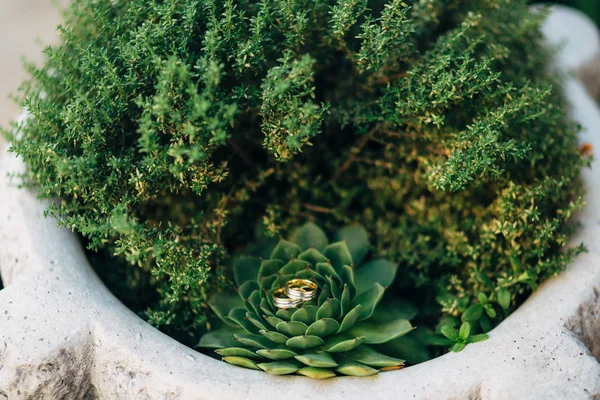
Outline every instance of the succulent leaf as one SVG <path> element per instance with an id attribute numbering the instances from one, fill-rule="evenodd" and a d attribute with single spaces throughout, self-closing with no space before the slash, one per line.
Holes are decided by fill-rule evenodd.
<path id="1" fill-rule="evenodd" d="M 237 325 L 229 321 L 225 320 L 225 318 L 229 313 L 231 309 L 238 307 L 244 307 L 244 304 L 237 293 L 228 291 L 221 291 L 214 294 L 208 301 L 209 306 L 218 317 L 229 325 L 237 327 Z"/>
<path id="2" fill-rule="evenodd" d="M 327 261 L 328 262 L 322 262 L 317 264 L 316 267 L 316 271 L 321 275 L 327 278 L 332 277 L 338 282 L 342 281 L 341 280 L 336 271 L 333 267 L 331 263 Z"/>
<path id="3" fill-rule="evenodd" d="M 334 298 L 329 298 L 320 306 L 316 315 L 317 319 L 327 318 L 331 318 L 336 319 L 340 317 L 341 311 L 341 305 L 340 301 Z"/>
<path id="4" fill-rule="evenodd" d="M 359 268 L 354 272 L 355 276 L 357 293 L 359 295 L 369 290 L 374 283 L 379 283 L 382 287 L 389 287 L 394 280 L 398 269 L 398 264 L 384 259 L 375 260 L 368 263 Z"/>
<path id="5" fill-rule="evenodd" d="M 305 367 L 297 371 L 297 374 L 305 376 L 316 379 L 325 379 L 333 377 L 337 374 L 329 369 L 325 368 L 309 367 Z"/>
<path id="6" fill-rule="evenodd" d="M 290 337 L 304 335 L 308 327 L 307 325 L 301 322 L 297 321 L 284 321 L 276 325 L 276 330 Z"/>
<path id="7" fill-rule="evenodd" d="M 345 241 L 351 255 L 354 265 L 359 265 L 363 260 L 367 254 L 369 249 L 369 243 L 367 231 L 362 226 L 347 226 L 337 231 L 334 237 L 334 241 Z"/>
<path id="8" fill-rule="evenodd" d="M 228 357 L 223 357 L 223 361 L 224 361 L 230 364 L 250 369 L 260 370 L 256 362 L 250 359 L 244 357 L 234 356 L 226 356 Z"/>
<path id="9" fill-rule="evenodd" d="M 387 342 L 404 335 L 415 329 L 407 320 L 396 320 L 383 325 L 374 324 L 369 322 L 361 322 L 353 326 L 348 332 L 350 335 L 357 336 L 363 336 L 366 338 L 365 343 L 370 344 L 379 344 Z"/>
<path id="10" fill-rule="evenodd" d="M 279 259 L 271 259 L 269 260 L 262 260 L 261 265 L 259 269 L 258 275 L 263 278 L 272 276 L 276 275 L 283 266 L 284 262 Z"/>
<path id="11" fill-rule="evenodd" d="M 345 357 L 365 365 L 376 368 L 399 366 L 404 364 L 404 360 L 387 356 L 375 350 L 371 346 L 364 345 L 356 348 L 344 354 Z"/>
<path id="12" fill-rule="evenodd" d="M 246 256 L 240 256 L 233 260 L 233 266 L 234 278 L 236 285 L 238 288 L 242 286 L 242 284 L 248 281 L 255 281 L 257 277 L 260 266 L 260 260 L 254 257 Z"/>
<path id="13" fill-rule="evenodd" d="M 246 331 L 242 329 L 223 328 L 216 330 L 210 331 L 203 335 L 201 339 L 198 344 L 199 347 L 207 348 L 212 349 L 217 349 L 231 347 L 236 347 L 238 344 L 234 338 L 234 334 L 240 334 Z"/>
<path id="14" fill-rule="evenodd" d="M 378 370 L 350 359 L 341 359 L 338 366 L 335 370 L 345 375 L 354 376 L 368 376 L 376 374 L 379 372 Z"/>
<path id="15" fill-rule="evenodd" d="M 255 291 L 259 291 L 260 287 L 258 282 L 253 280 L 248 280 L 238 287 L 238 291 L 239 295 L 242 300 L 245 300 L 250 297 L 251 293 Z"/>
<path id="16" fill-rule="evenodd" d="M 366 320 L 364 319 L 370 318 L 378 304 L 381 300 L 385 291 L 385 289 L 378 283 L 374 283 L 370 289 L 355 297 L 353 302 L 353 306 L 362 305 L 361 315 L 359 317 L 359 321 Z"/>
<path id="17" fill-rule="evenodd" d="M 309 306 L 305 306 L 301 308 L 292 314 L 291 321 L 298 321 L 303 323 L 309 325 L 316 321 L 317 317 L 317 313 L 320 307 L 310 305 Z"/>
<path id="18" fill-rule="evenodd" d="M 329 260 L 320 252 L 316 250 L 318 249 L 313 248 L 309 248 L 301 253 L 298 257 L 299 260 L 302 260 L 307 262 L 312 265 L 316 265 L 320 263 L 325 263 Z"/>
<path id="19" fill-rule="evenodd" d="M 264 358 L 256 353 L 245 348 L 237 347 L 227 348 L 219 349 L 215 350 L 216 353 L 224 357 L 232 357 L 230 356 L 242 357 L 257 360 L 264 360 Z"/>
<path id="20" fill-rule="evenodd" d="M 324 249 L 323 253 L 326 258 L 330 261 L 335 271 L 340 271 L 343 265 L 353 266 L 352 257 L 345 242 L 342 241 L 330 244 Z"/>
<path id="21" fill-rule="evenodd" d="M 394 352 L 398 350 L 398 339 L 413 329 L 408 319 L 414 317 L 416 309 L 409 304 L 388 299 L 380 305 L 385 289 L 395 277 L 398 265 L 384 260 L 375 260 L 353 270 L 353 257 L 360 262 L 368 252 L 368 240 L 365 232 L 359 226 L 338 231 L 338 237 L 344 240 L 329 244 L 324 233 L 315 224 L 309 224 L 296 231 L 292 241 L 280 240 L 273 250 L 269 261 L 241 257 L 236 260 L 234 266 L 235 279 L 238 284 L 237 294 L 225 291 L 215 294 L 209 301 L 216 314 L 233 327 L 209 332 L 202 338 L 200 346 L 215 349 L 229 363 L 278 375 L 297 374 L 319 379 L 329 378 L 336 375 L 365 376 L 388 370 L 402 368 L 404 361 L 386 354 L 386 345 L 392 343 Z M 317 284 L 317 294 L 287 308 L 277 308 L 273 295 L 275 291 L 285 288 L 290 279 L 307 279 Z M 465 340 L 483 340 L 483 337 L 472 336 Z M 366 344 L 376 345 L 376 349 Z"/>
<path id="22" fill-rule="evenodd" d="M 309 263 L 298 259 L 294 259 L 287 263 L 279 272 L 280 274 L 287 275 L 294 275 L 303 270 L 309 267 Z"/>
<path id="23" fill-rule="evenodd" d="M 275 343 L 281 344 L 285 344 L 289 339 L 290 338 L 283 334 L 282 333 L 269 330 L 260 330 L 259 333 Z"/>
<path id="24" fill-rule="evenodd" d="M 236 324 L 241 327 L 247 332 L 251 334 L 255 334 L 258 333 L 258 328 L 251 323 L 251 322 L 246 319 L 246 315 L 247 311 L 245 308 L 233 308 L 225 319 L 231 322 Z"/>
<path id="25" fill-rule="evenodd" d="M 277 245 L 274 249 L 269 259 L 280 260 L 290 260 L 296 258 L 301 253 L 301 249 L 295 244 L 291 242 L 281 239 Z"/>
<path id="26" fill-rule="evenodd" d="M 352 327 L 359 318 L 362 313 L 362 309 L 363 309 L 362 305 L 358 304 L 349 312 L 345 315 L 343 319 L 338 332 L 340 333 L 346 331 Z"/>
<path id="27" fill-rule="evenodd" d="M 296 336 L 289 339 L 286 343 L 287 346 L 297 349 L 301 349 L 305 350 L 311 348 L 324 344 L 324 341 L 320 337 L 312 335 L 306 335 L 304 336 Z"/>
<path id="28" fill-rule="evenodd" d="M 294 373 L 303 368 L 303 364 L 295 360 L 287 360 L 285 361 L 277 361 L 268 363 L 264 363 L 258 364 L 258 367 L 268 373 L 275 375 L 285 375 Z"/>
<path id="29" fill-rule="evenodd" d="M 276 344 L 265 337 L 257 335 L 247 334 L 234 334 L 235 339 L 241 343 L 249 347 L 259 348 L 261 349 L 274 348 Z"/>
<path id="30" fill-rule="evenodd" d="M 338 364 L 329 353 L 322 351 L 315 351 L 317 352 L 306 353 L 302 355 L 295 356 L 295 358 L 304 364 L 308 366 L 323 368 L 327 368 L 336 367 Z"/>
<path id="31" fill-rule="evenodd" d="M 363 343 L 366 339 L 364 336 L 360 337 L 354 337 L 347 335 L 342 334 L 330 338 L 323 344 L 322 349 L 328 352 L 333 353 L 347 352 L 357 347 Z"/>
<path id="32" fill-rule="evenodd" d="M 299 246 L 302 251 L 313 248 L 320 252 L 328 245 L 329 241 L 326 235 L 318 226 L 313 223 L 307 223 L 300 228 L 296 230 L 292 237 L 292 242 Z"/>
<path id="33" fill-rule="evenodd" d="M 273 349 L 261 349 L 256 351 L 256 353 L 266 358 L 273 360 L 284 360 L 293 358 L 299 355 L 292 350 L 287 348 L 275 348 Z"/>
<path id="34" fill-rule="evenodd" d="M 337 333 L 339 329 L 340 325 L 336 319 L 328 318 L 321 318 L 309 326 L 306 332 L 306 335 L 314 335 L 323 338 L 333 333 Z"/>

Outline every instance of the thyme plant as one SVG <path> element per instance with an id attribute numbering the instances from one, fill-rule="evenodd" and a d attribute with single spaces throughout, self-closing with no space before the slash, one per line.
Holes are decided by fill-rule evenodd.
<path id="1" fill-rule="evenodd" d="M 544 279 L 561 271 L 579 249 L 566 249 L 571 214 L 582 205 L 579 169 L 587 160 L 577 149 L 576 127 L 566 119 L 556 77 L 549 71 L 549 54 L 539 30 L 545 13 L 530 14 L 524 0 L 74 0 L 64 14 L 60 45 L 48 47 L 42 67 L 29 66 L 30 79 L 22 85 L 20 100 L 30 113 L 28 122 L 6 133 L 14 151 L 26 162 L 25 182 L 45 198 L 59 198 L 48 210 L 61 224 L 82 234 L 91 250 L 103 249 L 109 259 L 97 262 L 107 275 L 116 277 L 135 301 L 152 323 L 192 345 L 211 324 L 207 296 L 230 283 L 229 257 L 257 241 L 288 234 L 308 220 L 315 220 L 330 233 L 347 224 L 361 223 L 370 234 L 371 253 L 398 262 L 400 271 L 392 289 L 420 306 L 415 322 L 441 332 L 447 339 L 431 335 L 427 343 L 450 344 L 459 351 L 470 335 L 488 331 Z"/>

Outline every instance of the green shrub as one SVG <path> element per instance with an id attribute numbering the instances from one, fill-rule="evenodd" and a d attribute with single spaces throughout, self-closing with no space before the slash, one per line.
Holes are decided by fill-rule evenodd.
<path id="1" fill-rule="evenodd" d="M 262 236 L 284 235 L 311 218 L 331 232 L 345 224 L 361 223 L 370 233 L 373 253 L 399 262 L 401 271 L 394 288 L 421 305 L 421 324 L 456 326 L 459 317 L 486 332 L 542 280 L 562 270 L 577 250 L 563 251 L 570 229 L 567 220 L 582 203 L 578 170 L 587 161 L 578 153 L 575 127 L 566 120 L 539 29 L 544 16 L 528 14 L 525 0 L 368 0 L 75 0 L 66 13 L 59 46 L 48 47 L 42 68 L 30 67 L 31 79 L 22 86 L 22 100 L 32 117 L 8 139 L 27 165 L 26 182 L 44 198 L 61 198 L 48 209 L 62 225 L 82 233 L 91 249 L 105 249 L 120 262 L 142 267 L 126 269 L 129 285 L 148 295 L 149 320 L 189 343 L 196 342 L 207 321 L 207 296 L 230 279 L 228 257 Z"/>

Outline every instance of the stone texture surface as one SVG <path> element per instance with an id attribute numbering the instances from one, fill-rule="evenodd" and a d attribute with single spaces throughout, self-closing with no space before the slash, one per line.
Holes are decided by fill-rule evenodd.
<path id="1" fill-rule="evenodd" d="M 237 368 L 210 358 L 183 346 L 149 326 L 118 302 L 101 283 L 90 268 L 75 236 L 69 231 L 57 228 L 53 220 L 43 218 L 44 203 L 37 201 L 33 193 L 16 188 L 5 172 L 21 170 L 23 164 L 7 153 L 0 155 L 0 270 L 7 287 L 0 292 L 0 399 L 232 399 L 326 399 L 331 400 L 378 399 L 587 399 L 600 397 L 600 365 L 596 358 L 600 344 L 598 289 L 600 285 L 600 161 L 595 161 L 591 170 L 584 171 L 588 206 L 578 216 L 583 226 L 572 244 L 585 243 L 590 251 L 578 257 L 565 273 L 549 281 L 509 318 L 491 332 L 488 341 L 469 346 L 462 353 L 452 353 L 416 366 L 367 378 L 337 378 L 321 382 L 299 377 L 275 377 L 259 372 Z M 566 40 L 566 49 L 577 45 L 579 61 L 573 62 L 573 51 L 565 50 L 558 55 L 556 64 L 564 69 L 578 68 L 598 51 L 598 33 L 587 18 L 567 9 L 555 8 L 546 28 L 550 42 Z M 565 80 L 565 92 L 571 106 L 571 116 L 583 126 L 582 139 L 600 150 L 600 110 L 581 82 L 572 77 Z"/>

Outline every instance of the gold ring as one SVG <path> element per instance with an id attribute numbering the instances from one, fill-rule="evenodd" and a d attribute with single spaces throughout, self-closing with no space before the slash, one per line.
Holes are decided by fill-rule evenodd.
<path id="1" fill-rule="evenodd" d="M 294 299 L 287 296 L 285 288 L 279 288 L 273 292 L 272 297 L 273 295 L 273 302 L 276 307 L 282 309 L 292 308 L 295 307 L 303 302 L 302 300 Z"/>
<path id="2" fill-rule="evenodd" d="M 309 280 L 303 279 L 292 279 L 286 283 L 285 289 L 286 293 L 289 298 L 302 301 L 306 301 L 310 300 L 315 297 L 318 287 L 315 283 Z"/>

